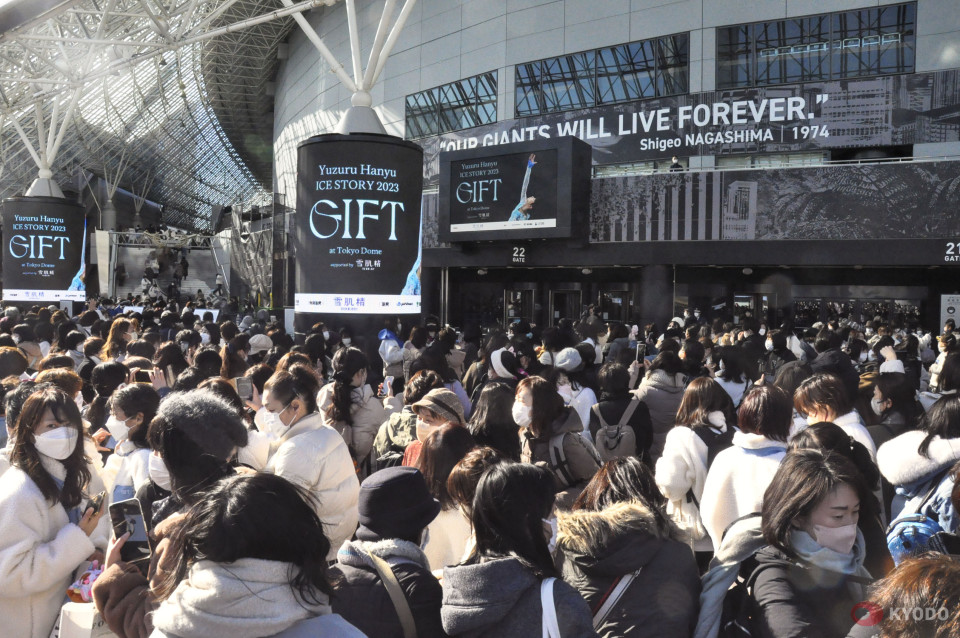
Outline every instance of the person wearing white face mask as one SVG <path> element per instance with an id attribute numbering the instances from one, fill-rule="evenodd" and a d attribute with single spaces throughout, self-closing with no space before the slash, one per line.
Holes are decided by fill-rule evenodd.
<path id="1" fill-rule="evenodd" d="M 113 454 L 108 458 L 103 471 L 104 481 L 111 496 L 111 502 L 117 502 L 133 498 L 139 489 L 149 481 L 149 459 L 151 455 L 146 435 L 149 424 L 158 410 L 160 398 L 157 392 L 149 385 L 136 383 L 117 390 L 109 400 L 110 413 L 105 426 L 117 443 Z"/>
<path id="2" fill-rule="evenodd" d="M 58 389 L 44 389 L 27 399 L 20 414 L 11 457 L 11 468 L 0 477 L 0 616 L 3 620 L 3 635 L 21 638 L 47 638 L 58 616 L 66 588 L 72 580 L 75 569 L 100 549 L 106 549 L 109 521 L 103 516 L 109 499 L 104 499 L 99 512 L 85 506 L 93 495 L 86 492 L 90 476 L 83 450 L 80 414 L 70 396 Z"/>
<path id="3" fill-rule="evenodd" d="M 914 427 L 923 411 L 915 396 L 916 392 L 905 374 L 896 372 L 880 374 L 874 387 L 871 409 L 879 419 L 878 424 L 866 427 L 877 448 L 887 441 Z"/>
<path id="4" fill-rule="evenodd" d="M 786 456 L 764 495 L 761 515 L 763 536 L 768 545 L 756 553 L 757 566 L 751 577 L 755 579 L 752 596 L 758 607 L 752 629 L 761 635 L 777 638 L 789 636 L 844 636 L 851 626 L 851 609 L 866 598 L 866 587 L 873 579 L 863 566 L 866 545 L 857 523 L 868 502 L 869 490 L 855 466 L 840 454 L 802 449 Z"/>
<path id="5" fill-rule="evenodd" d="M 521 427 L 521 461 L 525 463 L 546 463 L 555 477 L 558 490 L 558 506 L 569 507 L 601 466 L 600 457 L 592 443 L 582 437 L 583 425 L 574 409 L 564 405 L 563 400 L 552 383 L 540 377 L 527 377 L 521 381 L 517 388 L 512 414 L 515 422 Z"/>
<path id="6" fill-rule="evenodd" d="M 265 384 L 262 403 L 267 412 L 263 429 L 273 436 L 265 470 L 289 480 L 309 492 L 315 499 L 312 504 L 324 526 L 324 530 L 331 543 L 331 549 L 328 559 L 332 561 L 342 543 L 353 535 L 358 521 L 357 504 L 359 484 L 353 461 L 346 443 L 336 430 L 324 425 L 317 403 L 318 381 L 315 371 L 302 364 L 295 364 L 287 371 L 276 372 Z"/>

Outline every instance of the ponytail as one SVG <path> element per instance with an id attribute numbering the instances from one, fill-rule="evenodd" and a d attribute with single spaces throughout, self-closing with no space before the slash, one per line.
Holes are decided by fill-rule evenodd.
<path id="1" fill-rule="evenodd" d="M 287 404 L 295 398 L 299 398 L 305 405 L 308 414 L 316 412 L 318 408 L 316 398 L 319 388 L 319 379 L 315 372 L 303 364 L 295 364 L 287 370 L 274 373 L 264 384 L 264 390 L 270 390 L 277 400 L 283 404 Z"/>
<path id="2" fill-rule="evenodd" d="M 341 348 L 335 355 L 332 363 L 334 372 L 334 384 L 331 403 L 326 410 L 327 415 L 333 422 L 342 422 L 352 426 L 353 422 L 351 411 L 354 402 L 352 381 L 357 372 L 366 369 L 368 365 L 367 357 L 358 348 Z"/>

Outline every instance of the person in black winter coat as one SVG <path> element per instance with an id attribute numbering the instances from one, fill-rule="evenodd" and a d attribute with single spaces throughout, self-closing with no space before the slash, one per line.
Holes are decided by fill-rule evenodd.
<path id="1" fill-rule="evenodd" d="M 650 467 L 652 463 L 649 452 L 653 439 L 653 428 L 649 410 L 646 404 L 635 397 L 629 390 L 630 374 L 627 368 L 619 363 L 607 363 L 602 366 L 597 377 L 601 391 L 597 408 L 606 423 L 613 425 L 618 423 L 631 403 L 637 401 L 637 406 L 626 424 L 634 431 L 636 442 L 637 456 Z M 600 420 L 594 410 L 591 410 L 589 428 L 593 440 L 597 441 L 597 433 L 601 425 Z"/>
<path id="2" fill-rule="evenodd" d="M 857 525 L 861 506 L 871 494 L 856 466 L 840 454 L 815 450 L 802 450 L 787 454 L 764 495 L 761 515 L 763 535 L 768 545 L 756 553 L 757 566 L 750 576 L 752 600 L 755 606 L 752 621 L 753 635 L 765 638 L 832 638 L 845 636 L 851 624 L 851 612 L 856 604 L 866 599 L 866 585 L 873 581 L 863 564 L 865 556 L 865 540 Z"/>
<path id="3" fill-rule="evenodd" d="M 657 488 L 650 470 L 635 458 L 623 458 L 609 461 L 584 490 L 571 512 L 558 514 L 557 564 L 566 582 L 576 587 L 596 615 L 611 590 L 625 578 L 634 578 L 597 628 L 601 636 L 631 637 L 690 636 L 697 621 L 701 585 L 696 560 L 683 535 L 664 513 L 666 501 Z"/>
<path id="4" fill-rule="evenodd" d="M 787 363 L 798 360 L 796 356 L 787 346 L 787 335 L 780 331 L 772 331 L 767 337 L 765 344 L 766 350 L 766 354 L 764 358 L 761 371 L 765 376 L 766 381 L 772 383 L 775 379 L 780 369 Z"/>
<path id="5" fill-rule="evenodd" d="M 442 591 L 440 584 L 429 570 L 427 559 L 418 545 L 424 528 L 440 513 L 440 504 L 430 494 L 422 474 L 416 468 L 399 466 L 385 469 L 370 475 L 361 485 L 358 505 L 360 525 L 356 533 L 356 540 L 344 542 L 337 555 L 337 564 L 329 570 L 335 593 L 331 600 L 333 610 L 369 636 L 381 638 L 404 638 L 399 615 L 375 566 L 375 557 L 387 562 L 403 593 L 414 620 L 418 638 L 446 637 L 440 618 Z"/>
<path id="6" fill-rule="evenodd" d="M 810 364 L 814 373 L 823 372 L 833 374 L 841 379 L 851 401 L 856 400 L 859 384 L 859 375 L 849 356 L 841 350 L 842 340 L 839 334 L 825 329 L 818 334 L 815 344 L 817 356 Z"/>

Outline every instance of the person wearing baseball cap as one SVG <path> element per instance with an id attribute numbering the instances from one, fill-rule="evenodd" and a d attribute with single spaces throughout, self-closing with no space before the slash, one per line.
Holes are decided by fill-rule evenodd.
<path id="1" fill-rule="evenodd" d="M 427 393 L 422 399 L 411 406 L 412 410 L 417 416 L 417 424 L 416 428 L 417 440 L 411 443 L 405 450 L 402 465 L 416 467 L 423 441 L 436 429 L 447 423 L 465 425 L 463 406 L 456 394 L 445 388 L 437 388 Z"/>
<path id="2" fill-rule="evenodd" d="M 403 638 L 405 634 L 402 625 L 403 612 L 409 612 L 419 637 L 444 636 L 440 619 L 442 590 L 438 581 L 429 570 L 426 557 L 419 546 L 423 531 L 439 514 L 442 506 L 430 493 L 423 475 L 416 468 L 399 466 L 384 469 L 372 474 L 361 484 L 358 503 L 359 523 L 355 540 L 344 542 L 337 555 L 337 564 L 329 570 L 336 594 L 331 599 L 333 610 L 367 635 L 383 638 Z M 406 608 L 398 612 L 381 575 L 381 569 L 389 569 L 388 579 L 392 578 L 401 590 Z"/>

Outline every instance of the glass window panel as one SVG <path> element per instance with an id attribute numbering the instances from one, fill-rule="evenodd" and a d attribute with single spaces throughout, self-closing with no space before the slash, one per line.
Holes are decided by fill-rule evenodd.
<path id="1" fill-rule="evenodd" d="M 540 85 L 541 71 L 541 63 L 537 62 L 518 64 L 515 68 L 516 82 L 515 90 L 516 116 L 521 116 L 538 114 L 543 112 L 542 102 L 542 94 Z"/>
<path id="2" fill-rule="evenodd" d="M 595 104 L 594 76 L 595 68 L 595 54 L 593 51 L 563 56 L 542 61 L 542 90 L 544 111 L 549 112 L 561 111 L 589 107 Z"/>
<path id="3" fill-rule="evenodd" d="M 438 89 L 433 89 L 407 96 L 405 113 L 406 127 L 407 138 L 417 138 L 437 134 L 439 130 L 437 112 Z"/>
<path id="4" fill-rule="evenodd" d="M 915 62 L 915 18 L 916 8 L 914 3 L 877 8 L 843 12 L 833 15 L 834 45 L 832 59 L 833 77 L 838 78 L 913 72 Z"/>
<path id="5" fill-rule="evenodd" d="M 653 41 L 644 41 L 597 50 L 597 103 L 607 104 L 655 96 L 655 54 Z"/>
<path id="6" fill-rule="evenodd" d="M 742 25 L 731 27 L 717 28 L 717 88 L 722 89 L 749 86 L 753 84 L 753 72 L 751 59 L 752 47 L 752 25 Z"/>
<path id="7" fill-rule="evenodd" d="M 496 122 L 497 118 L 497 71 L 487 73 L 476 76 L 476 123 L 480 125 Z"/>
<path id="8" fill-rule="evenodd" d="M 477 125 L 475 104 L 476 100 L 476 81 L 474 77 L 466 80 L 455 82 L 439 87 L 439 121 L 440 131 L 444 132 L 469 128 Z"/>
<path id="9" fill-rule="evenodd" d="M 762 85 L 812 81 L 824 81 L 829 79 L 829 68 L 826 44 L 829 40 L 829 16 L 759 23 L 755 27 L 756 47 L 760 52 L 757 61 L 757 84 Z"/>
<path id="10" fill-rule="evenodd" d="M 688 92 L 689 48 L 689 39 L 686 33 L 662 38 L 656 39 L 658 72 L 657 81 L 657 94 L 662 96 Z"/>

